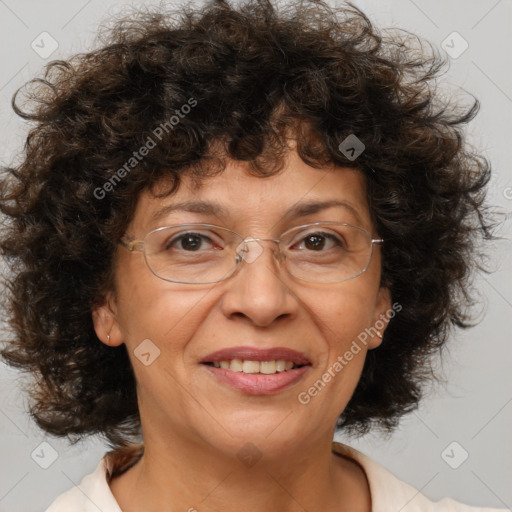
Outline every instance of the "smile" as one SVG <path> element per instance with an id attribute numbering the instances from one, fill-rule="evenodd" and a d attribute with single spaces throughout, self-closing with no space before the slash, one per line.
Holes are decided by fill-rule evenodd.
<path id="1" fill-rule="evenodd" d="M 220 384 L 250 395 L 271 395 L 285 390 L 296 384 L 302 380 L 311 367 L 310 363 L 298 367 L 294 363 L 283 360 L 263 361 L 253 361 L 249 360 L 245 361 L 235 359 L 230 361 L 222 361 L 218 363 L 203 363 L 202 365 L 215 379 Z M 282 368 L 284 362 L 285 370 L 279 370 L 276 368 Z M 226 367 L 229 363 L 229 368 L 221 366 L 223 363 Z M 261 372 L 262 369 L 268 373 Z M 292 367 L 286 368 L 287 365 Z"/>
<path id="2" fill-rule="evenodd" d="M 242 372 L 248 374 L 273 374 L 301 367 L 302 365 L 298 365 L 291 361 L 287 361 L 282 359 L 266 361 L 243 360 L 239 359 L 233 359 L 231 360 L 223 360 L 219 362 L 215 362 L 205 363 L 205 364 L 219 368 L 225 369 L 236 372 Z"/>

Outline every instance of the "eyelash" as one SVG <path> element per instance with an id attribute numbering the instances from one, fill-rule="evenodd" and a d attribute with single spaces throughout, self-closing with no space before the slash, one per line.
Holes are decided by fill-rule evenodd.
<path id="1" fill-rule="evenodd" d="M 166 250 L 170 249 L 175 244 L 188 237 L 194 237 L 199 238 L 203 240 L 208 240 L 212 243 L 214 243 L 212 239 L 209 237 L 200 233 L 188 232 L 175 237 L 168 241 L 165 245 Z M 320 236 L 326 239 L 329 239 L 336 243 L 339 247 L 343 246 L 342 241 L 332 233 L 322 232 L 311 232 L 306 234 L 300 239 L 300 243 L 304 243 L 307 238 L 311 236 Z M 184 251 L 187 252 L 196 252 L 194 251 Z"/>

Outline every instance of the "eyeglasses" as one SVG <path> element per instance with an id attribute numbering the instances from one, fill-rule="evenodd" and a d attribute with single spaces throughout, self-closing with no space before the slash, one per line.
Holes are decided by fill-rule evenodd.
<path id="1" fill-rule="evenodd" d="M 143 240 L 121 239 L 119 243 L 132 252 L 143 252 L 147 266 L 155 276 L 167 281 L 190 284 L 206 284 L 219 282 L 232 276 L 243 261 L 253 263 L 263 252 L 261 241 L 271 241 L 278 244 L 278 250 L 272 251 L 278 263 L 283 264 L 290 275 L 301 280 L 314 283 L 336 283 L 357 277 L 368 269 L 371 258 L 374 244 L 383 244 L 383 239 L 374 239 L 366 230 L 349 224 L 336 222 L 318 222 L 295 227 L 284 232 L 279 239 L 266 239 L 246 237 L 226 228 L 211 224 L 193 223 L 165 226 L 150 231 Z"/>

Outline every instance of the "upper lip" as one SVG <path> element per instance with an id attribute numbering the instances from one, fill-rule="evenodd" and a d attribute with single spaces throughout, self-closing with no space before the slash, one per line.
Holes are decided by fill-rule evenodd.
<path id="1" fill-rule="evenodd" d="M 222 349 L 209 354 L 201 360 L 201 363 L 213 362 L 217 362 L 235 359 L 258 361 L 284 360 L 293 362 L 297 365 L 306 365 L 311 363 L 307 357 L 302 353 L 292 349 L 284 347 L 274 347 L 265 349 L 261 349 L 248 346 L 239 346 Z"/>

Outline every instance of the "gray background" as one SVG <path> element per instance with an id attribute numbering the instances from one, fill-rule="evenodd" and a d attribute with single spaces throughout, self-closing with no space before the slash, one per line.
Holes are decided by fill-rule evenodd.
<path id="1" fill-rule="evenodd" d="M 454 335 L 439 367 L 449 379 L 449 385 L 432 388 L 419 410 L 405 417 L 397 432 L 388 438 L 372 434 L 358 440 L 339 439 L 364 452 L 434 500 L 448 496 L 470 504 L 511 509 L 512 505 L 512 445 L 510 438 L 512 420 L 511 349 L 509 344 L 512 313 L 510 223 L 506 221 L 501 234 L 506 238 L 493 247 L 494 274 L 480 277 L 476 283 L 484 303 L 482 322 L 472 330 Z M 469 131 L 470 139 L 492 162 L 495 172 L 491 186 L 491 201 L 509 215 L 512 207 L 511 141 L 512 83 L 512 2 L 508 0 L 415 0 L 383 1 L 357 0 L 356 4 L 380 25 L 403 27 L 428 39 L 438 46 L 456 30 L 470 45 L 463 54 L 451 60 L 451 67 L 444 84 L 461 86 L 481 99 L 481 112 Z M 10 98 L 19 86 L 40 72 L 45 62 L 90 49 L 98 23 L 109 19 L 109 13 L 122 11 L 127 3 L 117 0 L 0 0 L 0 164 L 12 162 L 21 148 L 28 125 L 11 113 Z M 47 436 L 33 425 L 25 412 L 26 400 L 20 390 L 20 374 L 0 363 L 0 512 L 43 511 L 57 495 L 70 487 L 95 468 L 106 447 L 96 438 L 71 447 L 64 441 Z M 30 45 L 35 40 L 42 48 L 40 33 L 47 31 L 58 44 L 57 50 L 45 61 Z M 50 463 L 53 450 L 39 446 L 42 442 L 48 442 L 55 451 L 56 460 L 45 470 L 37 463 Z M 461 43 L 449 37 L 448 42 L 457 51 Z M 46 38 L 44 48 L 50 48 L 50 40 Z"/>

